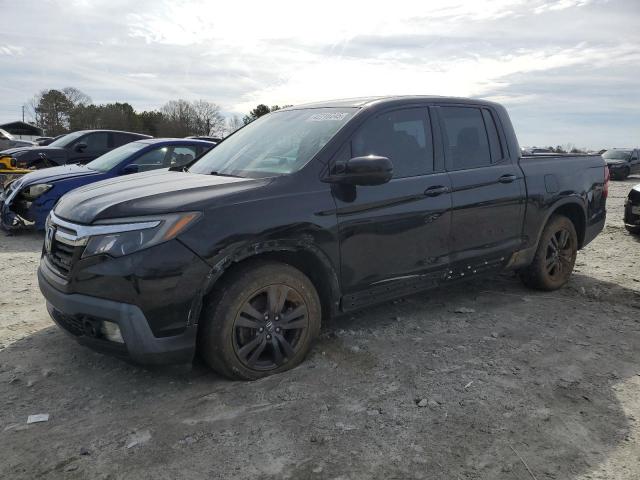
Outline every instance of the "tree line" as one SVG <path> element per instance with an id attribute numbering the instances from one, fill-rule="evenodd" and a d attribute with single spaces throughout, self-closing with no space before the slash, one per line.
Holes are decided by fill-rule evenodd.
<path id="1" fill-rule="evenodd" d="M 114 129 L 147 134 L 157 137 L 184 137 L 194 135 L 224 137 L 261 116 L 284 107 L 260 104 L 241 119 L 237 115 L 226 119 L 220 112 L 220 107 L 215 103 L 205 100 L 192 101 L 181 99 L 168 101 L 160 109 L 137 112 L 128 102 L 116 102 L 96 105 L 88 95 L 74 87 L 44 90 L 32 97 L 27 106 L 27 110 L 37 126 L 41 128 L 51 137 L 73 131 L 89 129 Z"/>

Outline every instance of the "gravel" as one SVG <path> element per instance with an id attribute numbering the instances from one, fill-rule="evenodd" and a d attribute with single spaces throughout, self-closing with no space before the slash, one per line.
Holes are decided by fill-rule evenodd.
<path id="1" fill-rule="evenodd" d="M 639 178 L 611 183 L 608 219 L 604 232 L 578 256 L 575 274 L 567 287 L 550 293 L 527 290 L 512 274 L 503 274 L 409 297 L 330 321 L 307 361 L 290 372 L 249 383 L 228 381 L 212 374 L 198 362 L 192 367 L 143 368 L 84 349 L 51 324 L 35 277 L 42 241 L 42 234 L 0 235 L 0 263 L 3 277 L 0 311 L 0 478 L 22 479 L 43 478 L 125 478 L 344 479 L 397 478 L 498 479 L 531 478 L 529 470 L 539 479 L 640 479 L 640 305 L 640 240 L 628 234 L 622 224 L 622 201 Z M 26 425 L 25 418 L 40 411 L 50 413 L 49 421 Z"/>

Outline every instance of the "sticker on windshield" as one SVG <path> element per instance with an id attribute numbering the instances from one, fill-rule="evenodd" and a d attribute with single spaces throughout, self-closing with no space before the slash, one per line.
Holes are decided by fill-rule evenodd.
<path id="1" fill-rule="evenodd" d="M 347 117 L 348 113 L 344 112 L 328 112 L 324 113 L 317 113 L 310 116 L 306 121 L 340 121 Z"/>

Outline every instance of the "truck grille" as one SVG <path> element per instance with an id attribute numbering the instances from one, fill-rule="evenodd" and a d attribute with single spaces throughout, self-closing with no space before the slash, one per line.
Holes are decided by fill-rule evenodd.
<path id="1" fill-rule="evenodd" d="M 61 222 L 53 217 L 48 224 L 45 236 L 45 254 L 51 266 L 56 270 L 58 274 L 66 278 L 70 276 L 74 264 L 80 259 L 84 249 L 84 243 L 78 246 L 78 241 L 68 240 L 65 237 L 75 238 L 76 232 L 72 229 L 68 227 L 71 225 L 66 222 Z"/>
<path id="2" fill-rule="evenodd" d="M 80 257 L 84 247 L 76 247 L 68 245 L 57 239 L 53 239 L 50 254 L 47 256 L 50 261 L 63 276 L 67 277 L 69 276 L 73 265 Z"/>

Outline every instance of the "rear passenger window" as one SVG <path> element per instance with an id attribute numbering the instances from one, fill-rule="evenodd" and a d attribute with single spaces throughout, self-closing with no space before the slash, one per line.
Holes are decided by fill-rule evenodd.
<path id="1" fill-rule="evenodd" d="M 493 163 L 500 162 L 505 157 L 499 137 L 494 117 L 489 110 L 483 109 L 482 112 L 488 136 L 490 148 L 491 158 Z"/>
<path id="2" fill-rule="evenodd" d="M 433 171 L 433 150 L 431 132 L 427 109 L 417 108 L 395 111 L 379 115 L 368 120 L 355 135 L 352 141 L 352 157 L 375 155 L 387 157 L 393 162 L 394 179 L 426 174 Z"/>
<path id="3" fill-rule="evenodd" d="M 442 124 L 444 145 L 447 158 L 453 170 L 468 169 L 489 166 L 491 162 L 490 149 L 482 113 L 480 109 L 469 107 L 444 107 L 439 108 Z"/>
<path id="4" fill-rule="evenodd" d="M 196 155 L 195 151 L 196 147 L 188 146 L 180 146 L 174 148 L 170 160 L 170 167 L 179 167 L 185 165 L 190 162 L 194 159 Z"/>
<path id="5" fill-rule="evenodd" d="M 113 134 L 114 140 L 114 147 L 118 147 L 131 142 L 135 140 L 136 138 L 130 135 L 122 133 L 115 133 Z"/>

